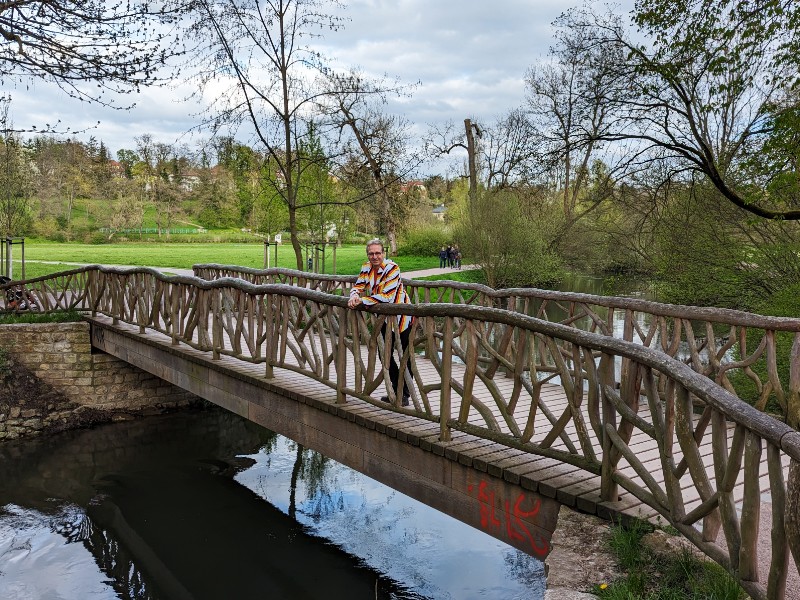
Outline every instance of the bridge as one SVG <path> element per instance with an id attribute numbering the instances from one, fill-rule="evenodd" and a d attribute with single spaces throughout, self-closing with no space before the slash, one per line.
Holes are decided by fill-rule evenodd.
<path id="1" fill-rule="evenodd" d="M 668 305 L 638 300 L 524 289 L 495 290 L 471 283 L 408 281 L 412 305 L 382 305 L 365 311 L 347 309 L 347 291 L 354 279 L 278 269 L 264 270 L 198 264 L 194 277 L 170 277 L 151 269 L 120 269 L 92 266 L 30 280 L 23 284 L 45 310 L 81 309 L 92 324 L 93 345 L 335 459 L 532 554 L 545 557 L 561 503 L 608 518 L 642 518 L 672 526 L 735 577 L 752 598 L 786 598 L 787 576 L 797 577 L 800 435 L 795 428 L 800 412 L 800 321 L 721 309 Z M 393 328 L 398 314 L 414 315 L 409 350 L 400 361 L 412 382 L 412 406 L 401 407 L 383 366 L 391 349 L 380 332 L 384 322 Z"/>

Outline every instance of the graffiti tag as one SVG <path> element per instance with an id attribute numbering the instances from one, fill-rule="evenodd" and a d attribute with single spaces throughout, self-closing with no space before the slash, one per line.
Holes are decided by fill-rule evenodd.
<path id="1" fill-rule="evenodd" d="M 481 527 L 486 531 L 494 534 L 500 533 L 504 527 L 507 538 L 530 548 L 534 555 L 542 557 L 547 556 L 549 549 L 549 542 L 536 533 L 532 533 L 523 519 L 531 519 L 537 515 L 541 507 L 541 500 L 536 499 L 531 502 L 527 511 L 523 508 L 526 502 L 526 494 L 520 493 L 512 507 L 509 500 L 496 497 L 495 493 L 488 485 L 486 481 L 481 481 L 478 487 L 476 496 L 480 504 L 480 519 Z M 468 485 L 468 491 L 472 494 L 476 486 Z M 505 507 L 505 511 L 496 510 L 498 504 Z"/>

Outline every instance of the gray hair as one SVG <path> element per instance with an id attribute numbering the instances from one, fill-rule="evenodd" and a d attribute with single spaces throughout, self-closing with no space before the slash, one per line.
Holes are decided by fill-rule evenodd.
<path id="1" fill-rule="evenodd" d="M 366 247 L 367 251 L 370 246 L 376 245 L 380 245 L 383 252 L 384 250 L 384 246 L 382 240 L 379 238 L 373 238 L 366 243 Z"/>

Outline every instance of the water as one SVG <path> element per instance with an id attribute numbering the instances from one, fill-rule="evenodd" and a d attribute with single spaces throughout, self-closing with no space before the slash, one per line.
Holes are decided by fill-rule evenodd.
<path id="1" fill-rule="evenodd" d="M 541 599 L 544 592 L 544 567 L 539 561 L 337 463 L 230 413 L 214 408 L 103 426 L 39 439 L 0 444 L 0 598 L 25 600 L 142 599 L 302 599 L 306 598 L 395 599 Z"/>

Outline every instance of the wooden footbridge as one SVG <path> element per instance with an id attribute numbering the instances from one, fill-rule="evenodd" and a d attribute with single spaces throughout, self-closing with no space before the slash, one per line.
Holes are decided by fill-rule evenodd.
<path id="1" fill-rule="evenodd" d="M 154 270 L 87 267 L 24 282 L 45 310 L 80 309 L 93 325 L 93 345 L 326 454 L 537 556 L 546 555 L 560 502 L 607 518 L 636 517 L 671 525 L 735 577 L 753 598 L 788 598 L 786 577 L 796 577 L 800 512 L 800 435 L 795 428 L 800 418 L 800 321 L 726 310 L 660 304 L 639 300 L 525 289 L 495 290 L 471 283 L 408 281 L 413 305 L 382 305 L 365 311 L 347 309 L 347 291 L 354 278 L 318 275 L 279 269 L 263 271 L 215 265 L 197 265 L 194 277 L 169 277 Z M 411 346 L 400 362 L 412 384 L 412 406 L 402 408 L 388 383 L 388 345 L 379 331 L 400 313 L 414 315 Z M 390 405 L 377 399 L 388 394 Z"/>

